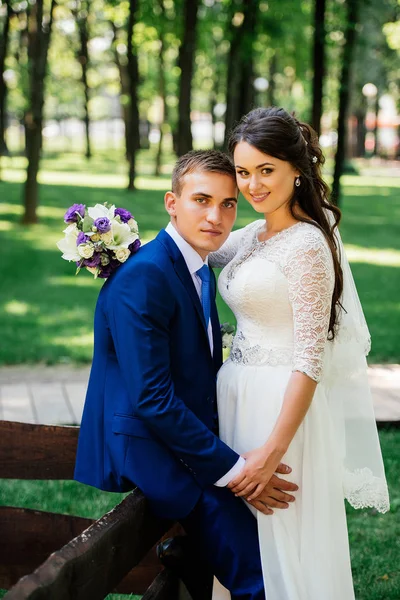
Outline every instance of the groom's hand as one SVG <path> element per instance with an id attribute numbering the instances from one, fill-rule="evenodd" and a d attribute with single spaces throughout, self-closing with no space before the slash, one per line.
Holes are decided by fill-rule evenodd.
<path id="1" fill-rule="evenodd" d="M 299 487 L 295 484 L 279 477 L 277 475 L 273 475 L 261 494 L 249 503 L 262 513 L 269 515 L 273 514 L 272 508 L 284 509 L 288 508 L 290 503 L 295 501 L 295 497 L 287 492 L 296 492 Z M 292 469 L 286 465 L 279 463 L 275 473 L 286 474 L 290 473 Z"/>

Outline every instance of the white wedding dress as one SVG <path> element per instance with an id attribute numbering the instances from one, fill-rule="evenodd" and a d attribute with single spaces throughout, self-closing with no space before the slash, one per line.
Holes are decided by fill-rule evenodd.
<path id="1" fill-rule="evenodd" d="M 257 240 L 266 223 L 261 220 L 233 233 L 220 251 L 211 255 L 211 266 L 224 266 L 219 279 L 219 289 L 222 297 L 235 314 L 237 325 L 230 356 L 219 371 L 217 384 L 220 437 L 238 453 L 244 453 L 265 443 L 277 420 L 291 373 L 295 370 L 303 372 L 318 383 L 312 403 L 282 462 L 293 467 L 290 479 L 300 485 L 295 500 L 286 510 L 276 509 L 271 517 L 256 512 L 266 595 L 266 600 L 354 600 L 343 490 L 343 469 L 324 381 L 324 357 L 327 341 L 334 277 L 333 262 L 329 247 L 322 232 L 312 224 L 299 222 L 264 242 Z M 216 586 L 213 598 L 230 598 L 229 593 Z"/>

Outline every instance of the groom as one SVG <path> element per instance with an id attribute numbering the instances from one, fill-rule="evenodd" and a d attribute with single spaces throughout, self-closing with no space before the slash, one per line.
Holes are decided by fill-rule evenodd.
<path id="1" fill-rule="evenodd" d="M 225 154 L 214 151 L 190 152 L 178 160 L 172 175 L 172 191 L 166 194 L 164 203 L 172 221 L 153 241 L 145 245 L 109 278 L 100 292 L 96 308 L 94 355 L 79 439 L 75 477 L 79 481 L 109 491 L 128 491 L 137 485 L 143 491 L 155 513 L 179 521 L 194 538 L 217 577 L 230 591 L 233 599 L 264 600 L 264 590 L 258 545 L 257 522 L 246 506 L 226 486 L 241 469 L 245 460 L 215 436 L 217 421 L 215 380 L 222 361 L 220 329 L 215 302 L 215 279 L 207 264 L 208 253 L 219 249 L 229 235 L 236 217 L 237 191 L 234 166 Z M 268 506 L 282 506 L 290 497 L 281 490 L 294 491 L 296 486 L 274 476 L 257 502 L 257 508 L 268 513 Z"/>

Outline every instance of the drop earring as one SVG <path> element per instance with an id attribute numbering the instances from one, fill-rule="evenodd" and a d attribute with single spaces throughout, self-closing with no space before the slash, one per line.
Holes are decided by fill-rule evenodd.
<path id="1" fill-rule="evenodd" d="M 296 177 L 295 182 L 295 186 L 298 187 L 301 185 L 300 178 L 301 177 Z"/>

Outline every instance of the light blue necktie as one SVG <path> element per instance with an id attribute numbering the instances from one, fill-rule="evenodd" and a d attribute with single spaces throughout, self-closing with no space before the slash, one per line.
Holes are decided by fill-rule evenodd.
<path id="1" fill-rule="evenodd" d="M 211 303 L 210 290 L 210 269 L 205 263 L 202 268 L 195 272 L 202 281 L 201 294 L 201 301 L 203 309 L 205 320 L 207 329 L 210 318 L 210 307 Z"/>

